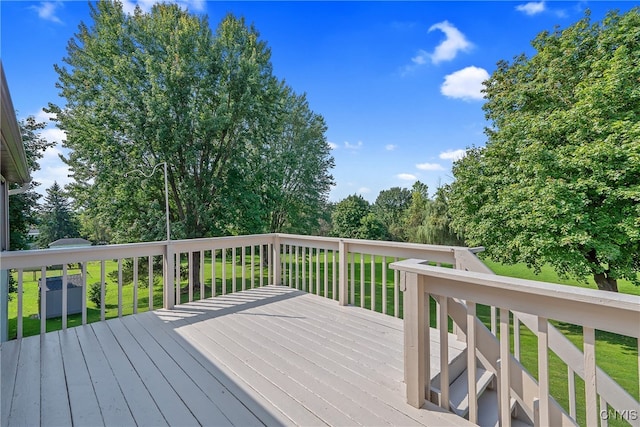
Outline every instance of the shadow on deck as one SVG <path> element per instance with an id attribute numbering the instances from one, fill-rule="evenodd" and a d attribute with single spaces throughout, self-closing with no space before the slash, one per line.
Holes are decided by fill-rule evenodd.
<path id="1" fill-rule="evenodd" d="M 2 360 L 2 425 L 306 425 L 461 425 L 469 422 L 428 403 L 420 411 L 406 404 L 403 379 L 402 320 L 354 307 L 341 307 L 334 301 L 285 287 L 269 286 L 176 306 L 175 310 L 159 310 L 3 343 L 0 349 Z M 451 358 L 460 353 L 461 348 L 450 348 Z M 438 348 L 434 342 L 432 352 L 437 356 Z"/>

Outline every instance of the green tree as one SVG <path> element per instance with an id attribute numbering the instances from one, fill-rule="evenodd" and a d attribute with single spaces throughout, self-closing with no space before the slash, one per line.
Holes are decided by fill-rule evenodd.
<path id="1" fill-rule="evenodd" d="M 261 189 L 259 205 L 262 211 L 264 228 L 262 232 L 284 232 L 300 234 L 310 234 L 319 232 L 321 218 L 330 188 L 334 181 L 329 171 L 334 165 L 334 161 L 330 154 L 330 148 L 325 138 L 326 126 L 323 117 L 311 111 L 305 96 L 298 96 L 289 88 L 283 85 L 279 108 L 272 134 L 265 137 L 262 149 L 253 159 L 251 170 L 255 180 L 254 187 Z"/>
<path id="2" fill-rule="evenodd" d="M 410 242 L 417 243 L 421 241 L 419 236 L 420 230 L 419 230 L 426 218 L 427 214 L 427 206 L 430 202 L 428 194 L 428 186 L 420 181 L 416 181 L 412 187 L 411 194 L 411 202 L 405 212 L 403 222 L 407 239 Z"/>
<path id="3" fill-rule="evenodd" d="M 635 8 L 622 15 L 611 11 L 602 22 L 591 23 L 589 15 L 567 29 L 540 33 L 532 43 L 537 52 L 532 57 L 518 56 L 512 63 L 500 62 L 497 69 L 485 84 L 486 103 L 483 108 L 492 125 L 486 132 L 488 137 L 487 147 L 470 149 L 467 156 L 454 165 L 450 208 L 455 228 L 463 232 L 469 244 L 485 245 L 487 254 L 496 260 L 507 263 L 523 262 L 537 269 L 545 263 L 551 264 L 558 273 L 583 279 L 592 275 L 599 289 L 617 292 L 617 279 L 624 278 L 639 284 L 640 256 L 640 73 L 640 8 Z"/>
<path id="4" fill-rule="evenodd" d="M 50 243 L 62 238 L 68 238 L 79 237 L 78 224 L 74 214 L 70 208 L 70 203 L 62 188 L 55 182 L 48 190 L 39 217 L 39 229 L 40 233 L 38 239 L 39 246 L 46 249 Z"/>
<path id="5" fill-rule="evenodd" d="M 416 242 L 439 245 L 450 245 L 459 246 L 464 244 L 464 240 L 456 233 L 452 226 L 449 209 L 448 192 L 448 185 L 437 189 L 434 199 L 429 201 L 426 205 L 425 215 L 422 224 L 418 226 L 416 234 Z"/>
<path id="6" fill-rule="evenodd" d="M 29 228 L 37 224 L 37 216 L 36 214 L 37 202 L 40 196 L 35 190 L 39 183 L 32 180 L 27 191 L 23 193 L 10 196 L 9 211 L 10 239 L 10 250 L 15 250 L 28 249 L 31 242 L 28 235 Z M 31 173 L 40 169 L 39 161 L 43 156 L 46 149 L 54 145 L 56 142 L 49 142 L 41 136 L 40 131 L 46 127 L 46 123 L 42 122 L 37 122 L 33 116 L 30 116 L 19 122 L 22 140 L 25 148 L 26 157 L 29 169 Z"/>
<path id="7" fill-rule="evenodd" d="M 205 17 L 192 16 L 175 5 L 157 4 L 147 13 L 124 14 L 121 3 L 101 1 L 91 7 L 92 26 L 81 24 L 78 33 L 69 42 L 64 66 L 56 65 L 62 95 L 66 100 L 65 107 L 50 105 L 50 110 L 56 113 L 59 127 L 67 132 L 66 146 L 72 151 L 66 160 L 73 175 L 72 196 L 87 214 L 109 223 L 113 242 L 124 242 L 165 239 L 164 181 L 161 172 L 147 178 L 123 175 L 127 170 L 140 169 L 149 172 L 157 163 L 166 162 L 168 166 L 171 232 L 173 238 L 192 238 L 263 231 L 271 228 L 271 209 L 292 208 L 278 224 L 296 223 L 307 218 L 308 212 L 279 198 L 273 202 L 265 195 L 273 185 L 264 172 L 265 165 L 278 157 L 269 148 L 287 141 L 279 141 L 288 122 L 299 133 L 310 132 L 309 138 L 295 137 L 298 153 L 308 150 L 311 157 L 324 163 L 304 169 L 303 181 L 313 175 L 320 181 L 327 180 L 327 169 L 332 166 L 323 136 L 325 126 L 321 117 L 310 112 L 303 98 L 297 97 L 273 76 L 269 49 L 254 27 L 231 15 L 225 16 L 213 34 Z M 312 196 L 324 201 L 329 186 L 322 182 L 300 196 L 307 203 Z M 199 283 L 198 256 L 196 252 L 193 273 L 195 284 Z"/>
<path id="8" fill-rule="evenodd" d="M 362 196 L 353 194 L 349 196 L 337 203 L 332 213 L 332 230 L 331 234 L 336 237 L 351 238 L 362 238 L 362 220 L 371 212 L 371 208 L 369 202 L 365 200 Z"/>
<path id="9" fill-rule="evenodd" d="M 396 241 L 406 241 L 406 232 L 403 222 L 403 218 L 412 201 L 412 194 L 409 189 L 397 187 L 394 187 L 387 190 L 381 190 L 373 206 L 373 210 L 377 217 L 388 231 L 390 239 Z"/>

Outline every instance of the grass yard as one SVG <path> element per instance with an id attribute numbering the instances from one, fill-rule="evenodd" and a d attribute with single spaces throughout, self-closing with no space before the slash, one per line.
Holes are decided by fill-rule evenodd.
<path id="1" fill-rule="evenodd" d="M 212 295 L 212 278 L 215 273 L 216 295 L 227 293 L 267 283 L 267 267 L 261 267 L 261 261 L 258 255 L 245 254 L 245 268 L 241 268 L 241 256 L 237 253 L 235 259 L 227 251 L 224 264 L 219 250 L 212 270 L 211 252 L 205 252 L 204 267 L 204 284 L 205 298 Z M 638 383 L 638 348 L 636 339 L 596 330 L 596 357 L 598 365 L 614 379 L 637 400 L 639 396 Z M 325 296 L 325 283 L 328 283 L 326 296 L 333 298 L 333 264 L 330 256 L 325 270 L 324 256 L 318 263 L 316 255 L 306 254 L 304 272 L 301 257 L 295 263 L 295 256 L 284 254 L 283 284 Z M 383 268 L 382 256 L 373 258 L 366 254 L 362 260 L 357 254 L 347 277 L 356 279 L 354 289 L 348 293 L 350 303 L 370 309 L 374 300 L 374 311 L 383 312 L 382 272 Z M 40 273 L 24 272 L 24 336 L 39 334 L 40 321 L 37 317 L 38 309 L 38 280 Z M 592 281 L 586 284 L 559 278 L 551 268 L 543 268 L 539 276 L 523 265 L 508 266 L 485 261 L 495 274 L 597 289 Z M 569 406 L 567 366 L 550 350 L 549 360 L 551 393 L 567 411 Z M 105 301 L 105 317 L 118 317 L 117 262 L 107 261 L 105 265 L 107 289 Z M 525 327 L 521 325 L 521 363 L 537 378 L 537 337 Z M 394 288 L 394 272 L 388 269 L 386 279 L 386 314 L 402 317 L 402 294 Z M 137 308 L 140 313 L 149 309 L 148 277 L 145 271 L 139 278 Z M 574 325 L 552 322 L 562 333 L 578 347 L 582 349 L 582 328 Z M 134 313 L 134 287 L 130 280 L 125 280 L 122 287 L 123 315 Z M 584 382 L 575 376 L 578 423 L 585 424 Z M 181 303 L 189 301 L 187 258 L 183 256 L 181 263 Z M 15 295 L 9 306 L 9 337 L 16 337 L 16 300 Z M 88 284 L 100 281 L 100 262 L 94 262 L 87 265 Z M 162 281 L 157 279 L 152 294 L 154 308 L 162 307 Z M 100 308 L 87 301 L 87 320 L 91 322 L 100 320 Z M 619 281 L 620 292 L 640 295 L 640 289 L 626 281 Z M 478 317 L 490 328 L 490 308 L 478 305 Z M 47 331 L 61 329 L 61 318 L 47 320 Z M 68 326 L 81 324 L 81 314 L 68 316 Z M 435 326 L 435 303 L 432 299 L 431 322 Z M 374 299 L 371 288 L 372 267 L 375 274 Z M 194 287 L 193 298 L 199 299 L 200 287 Z M 610 419 L 610 425 L 625 425 L 621 421 Z M 59 275 L 59 271 L 48 271 L 47 276 Z M 131 272 L 125 270 L 124 277 L 131 277 Z M 385 263 L 390 264 L 395 259 L 388 257 Z M 227 278 L 223 284 L 223 270 Z M 156 272 L 156 276 L 160 279 L 162 273 Z M 78 273 L 77 268 L 69 273 Z"/>

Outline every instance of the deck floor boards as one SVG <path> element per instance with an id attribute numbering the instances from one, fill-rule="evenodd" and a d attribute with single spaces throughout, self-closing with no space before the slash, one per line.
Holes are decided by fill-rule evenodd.
<path id="1" fill-rule="evenodd" d="M 341 307 L 334 301 L 286 287 L 268 286 L 180 305 L 173 310 L 158 310 L 5 343 L 0 348 L 2 360 L 1 411 L 2 425 L 223 425 L 256 426 L 300 425 L 453 426 L 467 422 L 428 403 L 422 410 L 405 404 L 403 379 L 402 320 L 355 307 Z M 452 359 L 464 347 L 452 342 L 449 354 Z M 437 357 L 437 336 L 432 336 L 432 353 Z M 432 366 L 433 376 L 440 366 Z"/>

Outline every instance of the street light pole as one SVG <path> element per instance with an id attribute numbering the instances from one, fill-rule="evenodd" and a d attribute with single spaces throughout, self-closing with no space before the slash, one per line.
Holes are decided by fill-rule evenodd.
<path id="1" fill-rule="evenodd" d="M 130 173 L 137 172 L 147 178 L 151 177 L 155 172 L 159 165 L 164 165 L 164 181 L 165 203 L 166 226 L 167 236 L 167 241 L 171 241 L 170 234 L 169 206 L 168 187 L 168 183 L 167 162 L 160 162 L 162 163 L 157 163 L 149 174 L 146 174 L 142 171 L 138 169 L 132 170 L 123 174 L 126 178 Z"/>

